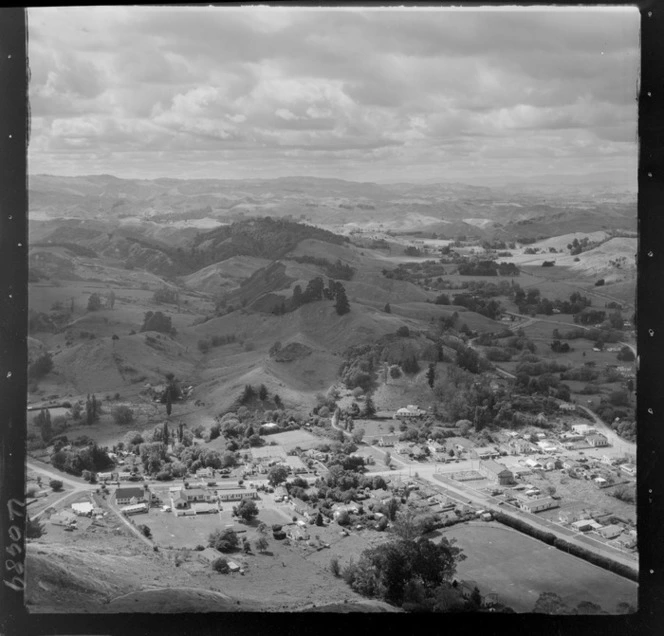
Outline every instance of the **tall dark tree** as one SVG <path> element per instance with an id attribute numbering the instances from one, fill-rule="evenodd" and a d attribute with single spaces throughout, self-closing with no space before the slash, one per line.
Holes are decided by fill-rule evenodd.
<path id="1" fill-rule="evenodd" d="M 431 389 L 433 389 L 434 385 L 436 372 L 434 363 L 430 363 L 428 369 L 426 376 L 427 377 L 427 381 Z"/>
<path id="2" fill-rule="evenodd" d="M 337 283 L 336 293 L 335 310 L 338 315 L 343 315 L 350 312 L 350 306 L 348 300 L 344 287 L 339 283 Z"/>
<path id="3" fill-rule="evenodd" d="M 166 408 L 167 416 L 170 416 L 172 411 L 172 404 L 171 391 L 169 390 L 167 391 L 166 402 Z"/>
<path id="4" fill-rule="evenodd" d="M 258 391 L 258 396 L 261 401 L 265 401 L 266 400 L 268 396 L 268 392 L 267 387 L 263 384 L 261 384 Z"/>
<path id="5" fill-rule="evenodd" d="M 291 300 L 293 308 L 298 308 L 302 304 L 303 300 L 302 296 L 303 294 L 302 289 L 300 285 L 296 285 L 293 289 L 292 299 Z"/>
<path id="6" fill-rule="evenodd" d="M 168 445 L 169 441 L 169 430 L 168 425 L 165 421 L 163 427 L 163 429 L 162 440 L 165 445 Z"/>
<path id="7" fill-rule="evenodd" d="M 386 303 L 384 307 L 384 312 L 387 313 L 391 313 L 391 307 L 389 303 Z"/>

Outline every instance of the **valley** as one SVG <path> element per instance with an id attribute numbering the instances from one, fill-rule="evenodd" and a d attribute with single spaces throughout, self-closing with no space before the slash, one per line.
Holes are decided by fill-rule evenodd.
<path id="1" fill-rule="evenodd" d="M 51 613 L 66 596 L 69 611 L 312 611 L 343 604 L 346 611 L 407 611 L 415 609 L 528 612 L 549 592 L 559 594 L 570 609 L 585 600 L 599 613 L 633 611 L 636 605 L 635 406 L 636 199 L 627 192 L 576 190 L 555 194 L 530 186 L 482 187 L 457 183 L 379 184 L 303 177 L 236 180 L 128 180 L 108 176 L 68 177 L 30 176 L 28 359 L 28 512 L 38 527 L 27 548 L 29 611 Z M 395 598 L 372 589 L 356 568 L 389 541 L 450 536 L 468 554 L 434 590 Z M 210 535 L 228 529 L 248 542 L 224 551 Z M 492 559 L 484 544 L 494 527 L 497 559 L 483 580 L 480 560 Z M 236 489 L 237 503 L 255 502 L 257 514 L 242 518 L 224 492 Z M 531 536 L 521 556 L 504 536 L 518 531 Z M 531 571 L 546 545 L 548 577 L 536 580 Z M 71 524 L 71 503 L 90 502 L 90 514 Z M 564 592 L 562 570 L 575 572 L 576 583 Z M 119 502 L 128 491 L 128 507 L 146 505 L 136 516 Z M 504 484 L 493 463 L 513 475 Z M 506 576 L 517 587 L 501 595 Z M 578 521 L 589 521 L 591 530 L 575 530 Z M 195 511 L 205 503 L 213 514 Z M 222 570 L 232 561 L 239 571 Z"/>

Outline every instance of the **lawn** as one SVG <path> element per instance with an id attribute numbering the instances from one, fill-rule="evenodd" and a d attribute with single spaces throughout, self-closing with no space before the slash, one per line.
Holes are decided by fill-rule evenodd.
<path id="1" fill-rule="evenodd" d="M 467 558 L 457 565 L 457 578 L 474 580 L 483 594 L 493 593 L 503 602 L 518 612 L 530 612 L 542 592 L 555 592 L 571 607 L 584 600 L 598 604 L 606 611 L 613 612 L 619 602 L 625 602 L 637 606 L 637 584 L 629 580 L 595 566 L 520 533 L 494 524 L 479 525 L 471 524 L 460 524 L 445 531 L 444 536 L 457 539 L 457 545 L 463 549 Z"/>
<path id="2" fill-rule="evenodd" d="M 323 442 L 322 440 L 305 430 L 296 430 L 265 436 L 266 443 L 274 442 L 278 445 L 283 446 L 286 451 L 298 446 L 303 449 L 307 449 L 314 448 Z"/>

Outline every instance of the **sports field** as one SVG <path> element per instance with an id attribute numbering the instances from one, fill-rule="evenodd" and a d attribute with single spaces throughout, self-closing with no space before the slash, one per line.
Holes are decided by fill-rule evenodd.
<path id="1" fill-rule="evenodd" d="M 467 558 L 457 565 L 457 578 L 475 581 L 483 595 L 492 593 L 517 612 L 531 612 L 540 593 L 551 592 L 558 594 L 567 605 L 575 606 L 582 601 L 589 601 L 600 605 L 605 611 L 613 613 L 618 603 L 625 602 L 637 607 L 637 587 L 636 583 L 567 554 L 518 532 L 493 523 L 482 525 L 472 524 L 457 525 L 445 531 L 444 536 L 457 539 L 457 545 L 463 549 Z"/>

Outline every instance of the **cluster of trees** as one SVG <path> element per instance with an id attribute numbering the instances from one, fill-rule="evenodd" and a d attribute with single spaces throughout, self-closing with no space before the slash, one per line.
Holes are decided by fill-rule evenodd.
<path id="1" fill-rule="evenodd" d="M 455 295 L 453 299 L 453 304 L 464 307 L 471 311 L 478 313 L 494 320 L 502 314 L 502 305 L 497 301 L 492 299 L 488 300 L 464 293 Z"/>
<path id="2" fill-rule="evenodd" d="M 50 353 L 46 352 L 35 359 L 28 367 L 28 379 L 31 381 L 35 381 L 40 379 L 47 375 L 52 370 L 54 365 L 52 357 Z"/>
<path id="3" fill-rule="evenodd" d="M 113 466 L 113 462 L 108 455 L 107 449 L 99 447 L 95 442 L 91 444 L 83 447 L 72 447 L 68 450 L 59 449 L 51 457 L 51 464 L 57 469 L 77 476 L 81 476 L 85 470 L 92 472 L 102 471 Z"/>
<path id="4" fill-rule="evenodd" d="M 350 281 L 356 272 L 356 269 L 347 264 L 343 264 L 339 258 L 336 262 L 332 262 L 324 258 L 316 257 L 306 255 L 302 256 L 290 257 L 295 261 L 299 263 L 306 263 L 315 265 L 323 269 L 328 277 L 332 279 Z"/>
<path id="5" fill-rule="evenodd" d="M 154 331 L 174 336 L 176 335 L 176 330 L 172 325 L 172 321 L 171 317 L 164 314 L 160 311 L 153 312 L 149 311 L 145 313 L 143 323 L 139 332 Z"/>
<path id="6" fill-rule="evenodd" d="M 582 311 L 574 314 L 573 319 L 575 323 L 583 325 L 602 323 L 606 318 L 606 312 L 602 310 L 587 308 Z M 620 325 L 622 328 L 622 319 Z"/>
<path id="7" fill-rule="evenodd" d="M 215 335 L 198 341 L 197 345 L 199 350 L 204 354 L 212 348 L 229 344 L 236 342 L 237 338 L 235 334 L 230 334 L 226 335 Z"/>
<path id="8" fill-rule="evenodd" d="M 376 547 L 370 548 L 363 551 L 357 563 L 351 561 L 342 572 L 343 577 L 353 590 L 367 597 L 380 599 L 398 607 L 413 611 L 449 611 L 451 606 L 455 607 L 464 606 L 459 594 L 454 592 L 451 580 L 456 571 L 456 564 L 465 557 L 461 550 L 444 537 L 436 544 L 427 539 L 421 538 L 417 540 L 399 538 Z"/>
<path id="9" fill-rule="evenodd" d="M 463 263 L 459 264 L 458 271 L 460 275 L 477 276 L 498 276 L 498 264 L 492 260 L 482 260 L 479 261 Z"/>
<path id="10" fill-rule="evenodd" d="M 288 303 L 283 302 L 275 307 L 274 312 L 278 315 L 295 310 L 304 304 L 325 299 L 335 301 L 335 308 L 338 315 L 342 315 L 350 311 L 350 307 L 345 289 L 339 281 L 330 278 L 326 288 L 322 277 L 316 277 L 308 282 L 306 287 L 303 291 L 300 285 L 296 285 L 293 289 L 292 295 Z"/>
<path id="11" fill-rule="evenodd" d="M 567 245 L 567 249 L 570 250 L 570 255 L 575 256 L 597 245 L 597 243 L 590 242 L 589 237 L 583 237 L 580 241 L 576 238 L 569 244 Z"/>
<path id="12" fill-rule="evenodd" d="M 179 306 L 180 302 L 179 292 L 177 289 L 171 288 L 165 286 L 158 289 L 154 291 L 153 297 L 153 301 L 157 303 L 171 304 L 175 304 Z"/>

